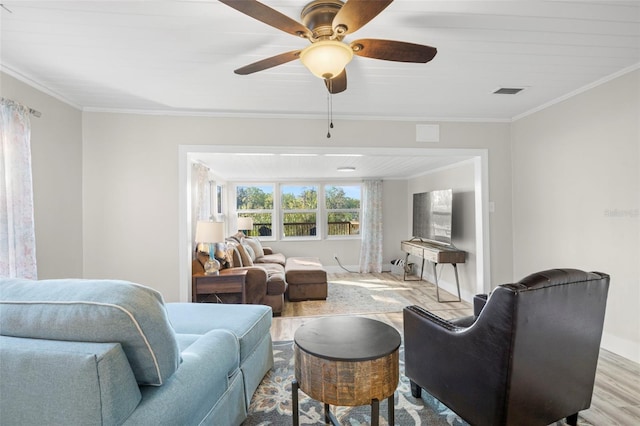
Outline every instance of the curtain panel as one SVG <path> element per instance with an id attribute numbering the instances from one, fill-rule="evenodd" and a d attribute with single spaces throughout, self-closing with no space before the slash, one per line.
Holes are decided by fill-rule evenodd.
<path id="1" fill-rule="evenodd" d="M 30 114 L 29 109 L 11 100 L 1 98 L 0 104 L 0 277 L 7 278 L 18 278 L 37 279 L 32 177 L 30 138 Z"/>
<path id="2" fill-rule="evenodd" d="M 209 220 L 210 218 L 211 212 L 207 210 L 208 203 L 204 202 L 207 195 L 209 176 L 209 168 L 199 163 L 193 163 L 191 176 L 192 182 L 192 208 L 191 212 L 192 238 L 195 238 L 197 222 L 200 220 Z M 193 244 L 197 244 L 195 240 Z"/>
<path id="3" fill-rule="evenodd" d="M 382 224 L 382 198 L 383 184 L 382 180 L 370 180 L 364 181 L 363 204 L 361 231 L 361 246 L 359 268 L 361 273 L 382 272 L 383 243 Z"/>

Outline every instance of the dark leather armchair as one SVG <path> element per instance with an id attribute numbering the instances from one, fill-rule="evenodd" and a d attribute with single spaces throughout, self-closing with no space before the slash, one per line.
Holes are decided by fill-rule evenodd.
<path id="1" fill-rule="evenodd" d="M 417 306 L 408 306 L 404 310 L 405 372 L 411 383 L 413 397 L 419 397 L 423 388 L 472 425 L 546 425 L 566 417 L 569 424 L 576 425 L 578 412 L 590 407 L 602 333 L 606 302 L 610 278 L 607 274 L 569 269 L 554 269 L 533 274 L 516 283 L 499 286 L 486 298 L 476 296 L 474 316 L 454 321 L 447 321 Z"/>

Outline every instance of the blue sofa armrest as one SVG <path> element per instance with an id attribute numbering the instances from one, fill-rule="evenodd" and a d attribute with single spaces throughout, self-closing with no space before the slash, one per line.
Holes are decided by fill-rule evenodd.
<path id="1" fill-rule="evenodd" d="M 178 369 L 162 387 L 141 386 L 142 400 L 138 407 L 123 425 L 139 425 L 143 424 L 164 425 L 219 424 L 240 424 L 246 416 L 247 408 L 244 402 L 242 375 L 239 369 L 239 344 L 233 333 L 225 330 L 214 330 L 199 336 L 189 336 L 185 339 L 177 339 L 185 341 L 194 340 L 191 344 L 182 350 L 181 356 L 183 361 Z"/>
<path id="2" fill-rule="evenodd" d="M 51 425 L 74 424 L 121 424 L 135 409 L 142 397 L 134 375 L 120 343 L 101 343 L 62 341 L 0 336 L 0 411 L 3 424 L 47 424 Z"/>

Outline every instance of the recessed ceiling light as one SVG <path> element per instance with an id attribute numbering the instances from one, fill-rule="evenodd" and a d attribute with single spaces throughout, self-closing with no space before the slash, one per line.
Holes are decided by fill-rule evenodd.
<path id="1" fill-rule="evenodd" d="M 344 172 L 352 172 L 356 170 L 356 168 L 354 167 L 352 167 L 348 166 L 350 167 L 339 167 L 338 166 L 337 171 Z"/>
<path id="2" fill-rule="evenodd" d="M 276 154 L 270 153 L 255 153 L 257 152 L 252 153 L 246 152 L 248 153 L 235 153 L 232 155 L 243 156 L 272 156 Z"/>

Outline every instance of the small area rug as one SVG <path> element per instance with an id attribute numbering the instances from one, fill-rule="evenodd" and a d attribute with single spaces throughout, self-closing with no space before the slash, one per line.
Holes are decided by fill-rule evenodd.
<path id="1" fill-rule="evenodd" d="M 298 302 L 286 301 L 282 314 L 283 318 L 302 315 L 306 316 L 380 313 L 399 312 L 406 306 L 413 305 L 410 301 L 398 294 L 398 291 L 406 291 L 406 287 L 400 286 L 393 276 L 385 276 L 385 274 L 350 274 L 357 278 L 337 277 L 330 278 L 328 284 L 328 296 L 326 300 L 318 300 Z M 301 313 L 301 304 L 305 305 Z"/>
<path id="2" fill-rule="evenodd" d="M 265 378 L 254 395 L 249 410 L 249 416 L 242 426 L 292 425 L 291 386 L 294 374 L 293 342 L 286 342 L 274 342 L 274 353 L 275 365 Z M 409 381 L 404 375 L 404 353 L 401 345 L 400 352 L 400 382 L 395 395 L 395 424 L 403 426 L 420 425 L 468 425 L 455 414 L 437 400 L 424 391 L 421 399 L 414 398 L 411 394 Z M 323 404 L 310 398 L 299 390 L 300 425 L 324 425 L 324 412 Z M 349 426 L 371 425 L 370 405 L 355 407 L 331 407 L 342 426 Z M 387 425 L 387 401 L 380 401 L 380 425 Z"/>

